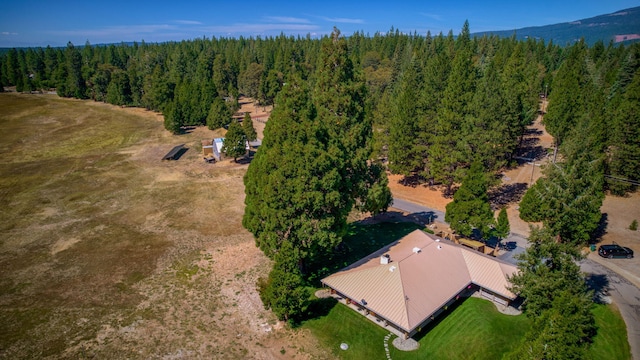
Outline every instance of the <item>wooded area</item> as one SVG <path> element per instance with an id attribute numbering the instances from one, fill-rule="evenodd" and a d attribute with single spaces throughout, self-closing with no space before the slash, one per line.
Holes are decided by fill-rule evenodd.
<path id="1" fill-rule="evenodd" d="M 535 118 L 540 94 L 548 94 L 550 102 L 545 124 L 560 146 L 574 137 L 590 142 L 589 149 L 602 158 L 604 175 L 631 181 L 608 180 L 605 185 L 617 194 L 630 190 L 640 174 L 638 116 L 638 74 L 640 45 L 616 46 L 599 42 L 590 48 L 582 41 L 566 47 L 531 39 L 524 41 L 495 37 L 471 38 L 466 23 L 459 36 L 403 34 L 393 28 L 386 34 L 367 35 L 356 33 L 346 38 L 348 57 L 366 84 L 365 117 L 372 121 L 374 132 L 373 155 L 387 160 L 391 172 L 420 176 L 424 181 L 444 184 L 448 193 L 462 180 L 473 159 L 477 158 L 492 172 L 509 165 L 518 151 L 524 129 Z M 276 96 L 294 72 L 300 72 L 312 88 L 318 79 L 318 59 L 321 54 L 321 39 L 280 36 L 273 38 L 216 38 L 154 44 L 142 43 L 77 47 L 12 49 L 0 58 L 0 85 L 15 86 L 17 91 L 55 90 L 61 96 L 108 102 L 116 105 L 137 106 L 163 112 L 167 129 L 178 133 L 183 125 L 206 125 L 213 129 L 229 123 L 229 107 L 240 94 L 255 98 L 262 104 L 273 104 Z"/>

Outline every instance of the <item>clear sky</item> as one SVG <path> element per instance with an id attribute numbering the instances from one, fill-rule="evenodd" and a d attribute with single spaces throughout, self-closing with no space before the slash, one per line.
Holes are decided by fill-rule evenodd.
<path id="1" fill-rule="evenodd" d="M 433 34 L 453 32 L 457 36 L 465 20 L 469 20 L 471 32 L 494 30 L 509 30 L 530 26 L 539 26 L 582 19 L 633 7 L 640 6 L 640 0 L 529 0 L 525 2 L 516 0 L 475 1 L 471 0 L 419 0 L 407 1 L 397 0 L 287 1 L 279 0 L 263 1 L 247 0 L 241 1 L 225 0 L 170 1 L 160 0 L 153 1 L 119 0 L 98 1 L 92 0 L 2 0 L 0 4 L 0 47 L 65 46 L 69 40 L 76 45 L 126 42 L 143 40 L 149 42 L 177 41 L 203 37 L 274 36 L 281 33 L 320 36 L 329 34 L 335 25 L 346 35 L 359 31 L 372 35 L 378 32 L 386 32 L 393 27 L 403 32 L 425 34 L 429 30 Z"/>

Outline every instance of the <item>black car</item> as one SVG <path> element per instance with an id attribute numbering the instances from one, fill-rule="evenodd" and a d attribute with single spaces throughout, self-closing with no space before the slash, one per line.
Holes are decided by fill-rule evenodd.
<path id="1" fill-rule="evenodd" d="M 634 255 L 633 250 L 627 247 L 623 247 L 619 245 L 614 243 L 609 245 L 601 245 L 598 250 L 598 254 L 603 257 L 608 258 L 633 258 Z"/>

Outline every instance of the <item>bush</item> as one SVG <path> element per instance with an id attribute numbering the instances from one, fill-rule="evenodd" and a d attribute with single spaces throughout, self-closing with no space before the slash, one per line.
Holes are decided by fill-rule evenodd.
<path id="1" fill-rule="evenodd" d="M 638 221 L 634 219 L 631 224 L 630 223 L 629 229 L 633 231 L 637 231 L 638 227 Z"/>

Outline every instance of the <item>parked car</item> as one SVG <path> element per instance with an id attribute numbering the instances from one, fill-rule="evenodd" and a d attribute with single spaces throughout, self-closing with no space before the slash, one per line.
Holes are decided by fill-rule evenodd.
<path id="1" fill-rule="evenodd" d="M 633 250 L 627 247 L 623 247 L 615 243 L 611 244 L 601 245 L 598 250 L 598 254 L 603 257 L 608 258 L 633 258 L 634 254 Z"/>

